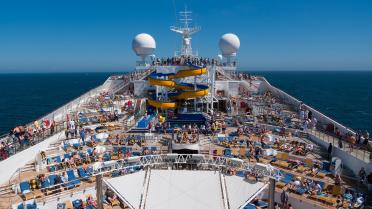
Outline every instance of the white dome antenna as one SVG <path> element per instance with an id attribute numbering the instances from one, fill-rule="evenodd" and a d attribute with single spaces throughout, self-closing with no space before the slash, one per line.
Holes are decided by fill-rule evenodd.
<path id="1" fill-rule="evenodd" d="M 137 35 L 136 35 L 133 40 L 132 43 L 132 48 L 136 55 L 141 57 L 142 62 L 145 63 L 146 58 L 152 55 L 156 48 L 156 44 L 155 39 L 150 35 L 145 33 L 141 33 Z"/>
<path id="2" fill-rule="evenodd" d="M 237 35 L 236 35 L 232 33 L 227 33 L 223 35 L 222 35 L 219 41 L 219 47 L 223 57 L 226 58 L 226 64 L 231 65 L 235 63 L 235 60 L 236 54 L 240 46 L 240 41 Z"/>

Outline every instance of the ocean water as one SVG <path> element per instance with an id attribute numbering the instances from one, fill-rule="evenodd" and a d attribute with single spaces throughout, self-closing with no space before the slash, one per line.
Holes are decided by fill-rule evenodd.
<path id="1" fill-rule="evenodd" d="M 0 135 L 9 132 L 9 130 L 17 125 L 28 123 L 54 110 L 91 89 L 99 85 L 105 81 L 110 74 L 106 73 L 42 73 L 38 74 L 0 74 Z"/>
<path id="2" fill-rule="evenodd" d="M 372 72 L 292 72 L 253 72 L 253 74 L 265 76 L 271 84 L 285 91 L 345 125 L 354 129 L 368 130 L 372 134 Z M 25 124 L 50 112 L 87 91 L 103 83 L 111 73 L 44 73 L 40 74 L 0 74 L 0 134 L 6 133 L 16 125 Z"/>

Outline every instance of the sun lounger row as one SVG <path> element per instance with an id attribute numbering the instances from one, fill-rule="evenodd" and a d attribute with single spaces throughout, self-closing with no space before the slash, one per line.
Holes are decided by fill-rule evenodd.
<path id="1" fill-rule="evenodd" d="M 61 175 L 57 174 L 52 174 L 48 176 L 42 176 L 37 179 L 33 179 L 29 181 L 24 181 L 19 184 L 20 189 L 22 198 L 25 200 L 42 197 L 43 195 L 47 195 L 65 190 L 72 189 L 76 187 L 79 187 L 81 183 L 80 178 L 83 180 L 92 182 L 94 180 L 92 176 L 92 172 L 91 168 L 84 169 L 80 166 L 76 171 L 72 169 Z M 75 172 L 76 172 L 80 179 L 75 176 Z"/>

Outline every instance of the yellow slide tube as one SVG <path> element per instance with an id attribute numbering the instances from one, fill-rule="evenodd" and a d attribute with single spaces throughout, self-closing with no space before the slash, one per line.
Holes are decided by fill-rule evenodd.
<path id="1" fill-rule="evenodd" d="M 204 89 L 206 90 L 189 91 L 183 92 L 179 94 L 176 96 L 169 97 L 172 99 L 186 99 L 200 97 L 206 96 L 208 93 L 208 89 Z"/>
<path id="2" fill-rule="evenodd" d="M 207 73 L 207 68 L 200 68 L 198 69 L 191 69 L 181 70 L 176 73 L 176 75 L 172 75 L 168 77 L 171 79 L 178 78 L 182 78 L 186 77 L 195 76 L 201 75 Z"/>
<path id="3" fill-rule="evenodd" d="M 168 80 L 156 79 L 149 77 L 148 80 L 150 84 L 150 85 L 154 85 L 163 86 L 170 88 L 177 88 L 183 90 L 191 90 L 195 87 L 189 86 L 179 85 L 173 81 L 172 80 Z"/>
<path id="4" fill-rule="evenodd" d="M 149 105 L 153 106 L 157 108 L 164 109 L 176 108 L 176 106 L 177 106 L 175 102 L 162 102 L 155 100 L 148 99 L 148 101 Z"/>

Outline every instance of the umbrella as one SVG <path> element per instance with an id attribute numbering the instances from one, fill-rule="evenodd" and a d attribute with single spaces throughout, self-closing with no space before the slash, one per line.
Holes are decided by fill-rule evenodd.
<path id="1" fill-rule="evenodd" d="M 107 149 L 103 146 L 96 146 L 96 152 L 99 154 L 103 154 L 106 150 Z"/>
<path id="2" fill-rule="evenodd" d="M 274 142 L 274 137 L 270 134 L 264 134 L 263 136 L 263 140 L 267 142 Z"/>
<path id="3" fill-rule="evenodd" d="M 109 134 L 107 133 L 100 133 L 96 135 L 96 138 L 102 140 L 104 140 L 108 138 Z"/>

